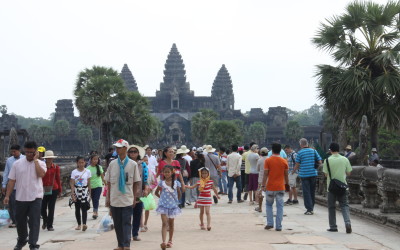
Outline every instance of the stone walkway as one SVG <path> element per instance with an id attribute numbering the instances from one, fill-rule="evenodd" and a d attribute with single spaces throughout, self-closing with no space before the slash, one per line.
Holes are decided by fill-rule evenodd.
<path id="1" fill-rule="evenodd" d="M 246 203 L 238 204 L 227 204 L 227 197 L 223 196 L 219 204 L 212 207 L 212 231 L 200 231 L 198 217 L 199 210 L 189 206 L 183 210 L 183 214 L 175 220 L 174 249 L 180 250 L 195 249 L 315 249 L 400 249 L 400 234 L 395 231 L 352 216 L 353 234 L 345 234 L 344 225 L 340 211 L 337 215 L 339 233 L 330 233 L 326 231 L 328 227 L 328 218 L 327 207 L 316 205 L 315 214 L 311 216 L 304 215 L 302 201 L 297 205 L 285 206 L 284 211 L 283 231 L 279 232 L 264 230 L 265 213 L 254 212 L 254 206 L 250 206 Z M 45 230 L 41 230 L 39 243 L 42 250 L 53 250 L 62 249 L 66 250 L 87 249 L 112 249 L 117 246 L 115 232 L 97 233 L 98 224 L 101 220 L 92 220 L 90 212 L 88 223 L 89 229 L 85 232 L 74 230 L 75 225 L 74 210 L 67 207 L 68 199 L 64 198 L 57 202 L 56 208 L 55 231 L 51 232 Z M 143 241 L 137 242 L 132 242 L 131 249 L 158 249 L 161 242 L 161 220 L 153 210 L 150 216 L 148 232 L 139 234 Z M 16 243 L 17 234 L 15 229 L 0 228 L 0 249 L 11 250 Z M 100 217 L 108 212 L 103 205 L 100 209 Z M 100 204 L 105 204 L 103 199 Z"/>

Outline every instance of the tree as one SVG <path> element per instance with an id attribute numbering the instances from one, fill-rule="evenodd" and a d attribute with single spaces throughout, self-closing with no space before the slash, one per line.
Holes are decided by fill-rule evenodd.
<path id="1" fill-rule="evenodd" d="M 34 131 L 34 140 L 39 144 L 44 145 L 51 144 L 54 140 L 54 133 L 53 129 L 49 126 L 37 126 L 35 130 Z"/>
<path id="2" fill-rule="evenodd" d="M 298 145 L 296 143 L 299 139 L 303 137 L 304 133 L 303 129 L 301 127 L 297 121 L 289 121 L 286 126 L 284 133 L 285 136 L 290 144 L 294 145 Z"/>
<path id="3" fill-rule="evenodd" d="M 218 114 L 212 110 L 206 109 L 202 109 L 200 112 L 193 116 L 191 123 L 191 129 L 192 139 L 198 144 L 202 144 L 207 136 L 209 128 L 212 122 L 218 118 Z"/>
<path id="4" fill-rule="evenodd" d="M 86 154 L 89 150 L 88 149 L 89 146 L 90 148 L 90 144 L 93 139 L 93 134 L 92 129 L 88 126 L 83 125 L 85 124 L 79 123 L 77 128 L 78 130 L 77 134 L 79 139 L 81 141 L 83 148 L 83 150 Z"/>
<path id="5" fill-rule="evenodd" d="M 317 70 L 319 98 L 324 102 L 326 108 L 336 120 L 346 119 L 354 126 L 358 126 L 363 115 L 367 115 L 371 128 L 371 147 L 377 147 L 378 141 L 378 127 L 397 128 L 400 123 L 400 77 L 399 64 L 400 60 L 399 25 L 400 3 L 389 1 L 385 6 L 371 2 L 352 2 L 346 8 L 346 12 L 339 16 L 335 16 L 322 24 L 313 40 L 316 47 L 326 51 L 331 54 L 338 66 L 324 65 L 318 65 Z"/>
<path id="6" fill-rule="evenodd" d="M 54 125 L 54 131 L 56 136 L 60 137 L 61 143 L 61 150 L 63 150 L 63 145 L 64 137 L 68 135 L 69 135 L 70 131 L 70 124 L 68 121 L 64 120 L 58 120 Z"/>
<path id="7" fill-rule="evenodd" d="M 240 131 L 240 130 L 234 122 L 225 120 L 215 120 L 211 122 L 207 135 L 207 143 L 209 143 L 215 147 L 229 147 L 234 144 L 241 144 L 243 141 L 243 137 Z"/>
<path id="8" fill-rule="evenodd" d="M 393 160 L 394 159 L 398 160 L 400 157 L 400 131 L 396 131 L 384 129 L 379 129 L 380 147 L 381 148 L 379 154 L 380 158 Z"/>
<path id="9" fill-rule="evenodd" d="M 264 123 L 260 122 L 254 122 L 249 126 L 247 134 L 248 136 L 248 141 L 253 141 L 257 143 L 258 145 L 262 145 L 265 143 L 266 137 L 266 126 Z"/>

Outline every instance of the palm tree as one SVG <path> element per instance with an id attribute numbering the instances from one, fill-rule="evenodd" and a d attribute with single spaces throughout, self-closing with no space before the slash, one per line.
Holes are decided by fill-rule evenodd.
<path id="1" fill-rule="evenodd" d="M 371 2 L 355 2 L 348 5 L 344 14 L 327 19 L 321 26 L 316 35 L 312 40 L 316 47 L 330 53 L 337 65 L 318 65 L 317 70 L 319 98 L 323 101 L 330 114 L 338 121 L 344 119 L 355 126 L 359 124 L 363 115 L 367 115 L 371 128 L 371 147 L 377 147 L 378 139 L 378 127 L 394 128 L 400 125 L 400 77 L 399 66 L 400 58 L 399 27 L 400 2 L 389 1 L 385 6 Z"/>
<path id="2" fill-rule="evenodd" d="M 204 143 L 205 139 L 206 139 L 209 128 L 212 122 L 218 118 L 218 114 L 215 111 L 207 109 L 202 109 L 201 111 L 192 117 L 191 126 L 191 130 L 192 138 L 195 142 L 199 144 Z"/>

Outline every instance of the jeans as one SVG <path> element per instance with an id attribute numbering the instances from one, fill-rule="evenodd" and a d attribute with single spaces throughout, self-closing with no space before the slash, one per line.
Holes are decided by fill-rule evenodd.
<path id="1" fill-rule="evenodd" d="M 17 223 L 18 243 L 21 245 L 25 245 L 28 234 L 28 230 L 27 226 L 29 226 L 29 242 L 28 240 L 29 245 L 34 247 L 38 247 L 37 242 L 39 238 L 40 224 L 40 216 L 42 200 L 38 198 L 33 201 L 16 201 L 16 219 Z"/>
<path id="2" fill-rule="evenodd" d="M 329 219 L 329 223 L 330 229 L 337 229 L 336 220 L 336 200 L 338 201 L 340 206 L 344 221 L 346 225 L 350 225 L 351 223 L 350 219 L 350 215 L 347 196 L 348 196 L 347 192 L 343 195 L 342 196 L 338 196 L 330 192 L 328 192 L 328 205 Z"/>
<path id="3" fill-rule="evenodd" d="M 91 196 L 93 207 L 93 211 L 96 212 L 98 211 L 99 204 L 99 200 L 102 192 L 102 187 L 96 187 L 98 188 L 91 189 Z"/>
<path id="4" fill-rule="evenodd" d="M 131 236 L 132 232 L 131 227 L 132 215 L 133 211 L 132 210 L 132 206 L 122 207 L 115 207 L 111 206 L 111 210 L 113 219 L 115 232 L 117 237 L 118 247 L 130 247 Z"/>
<path id="5" fill-rule="evenodd" d="M 234 183 L 236 183 L 237 193 L 237 201 L 240 201 L 241 199 L 241 193 L 242 189 L 241 182 L 241 176 L 236 176 L 238 177 L 228 177 L 228 197 L 229 201 L 232 201 L 233 199 L 233 187 Z"/>
<path id="6" fill-rule="evenodd" d="M 302 186 L 303 197 L 304 201 L 304 205 L 308 212 L 309 212 L 313 211 L 315 203 L 315 194 L 316 180 L 316 176 L 311 177 L 301 178 Z"/>
<path id="7" fill-rule="evenodd" d="M 139 232 L 140 224 L 142 215 L 143 207 L 143 203 L 141 202 L 138 203 L 137 202 L 134 208 L 133 207 L 132 216 L 132 237 L 137 237 Z"/>
<path id="8" fill-rule="evenodd" d="M 81 201 L 77 200 L 75 204 L 75 215 L 78 225 L 81 225 L 81 222 L 85 225 L 86 225 L 87 219 L 87 204 L 85 203 L 81 203 Z M 81 221 L 81 214 L 80 211 L 82 211 L 82 221 Z"/>
<path id="9" fill-rule="evenodd" d="M 9 200 L 9 205 L 8 209 L 12 223 L 15 224 L 17 223 L 16 218 L 16 199 L 15 201 L 16 190 L 14 189 L 11 194 Z"/>
<path id="10" fill-rule="evenodd" d="M 223 171 L 222 173 L 221 171 L 221 177 L 219 179 L 219 186 L 220 192 L 225 193 L 227 193 L 228 192 L 227 183 L 228 172 L 227 171 Z"/>
<path id="11" fill-rule="evenodd" d="M 44 195 L 42 202 L 41 211 L 41 215 L 43 220 L 43 224 L 46 225 L 46 229 L 53 228 L 54 215 L 55 207 L 56 202 L 59 191 L 57 190 L 52 190 L 52 194 L 50 195 Z"/>
<path id="12" fill-rule="evenodd" d="M 273 208 L 274 200 L 276 200 L 276 206 L 277 210 L 276 217 L 276 222 L 275 229 L 282 229 L 283 212 L 284 200 L 284 195 L 285 191 L 283 190 L 281 191 L 266 191 L 265 196 L 266 203 L 267 223 L 268 226 L 274 226 L 273 215 Z"/>
<path id="13" fill-rule="evenodd" d="M 180 203 L 182 207 L 185 207 L 185 203 L 186 197 L 185 193 L 187 192 L 182 192 L 181 197 Z M 187 185 L 188 183 L 188 177 L 183 177 L 184 184 Z"/>

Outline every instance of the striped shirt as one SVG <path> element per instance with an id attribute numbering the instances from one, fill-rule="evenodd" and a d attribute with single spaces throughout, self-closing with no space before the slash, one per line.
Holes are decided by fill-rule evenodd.
<path id="1" fill-rule="evenodd" d="M 296 162 L 300 164 L 299 173 L 299 177 L 304 178 L 317 176 L 317 169 L 315 169 L 315 161 L 319 161 L 322 160 L 320 156 L 317 151 L 311 148 L 303 148 L 297 153 Z"/>

